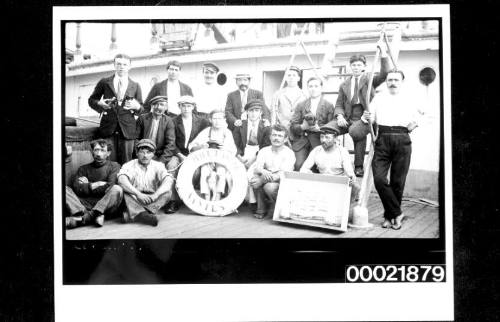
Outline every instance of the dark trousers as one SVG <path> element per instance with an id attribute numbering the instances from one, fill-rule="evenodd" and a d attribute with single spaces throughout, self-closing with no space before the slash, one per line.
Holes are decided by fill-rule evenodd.
<path id="1" fill-rule="evenodd" d="M 135 139 L 126 139 L 123 134 L 119 126 L 117 126 L 117 131 L 110 137 L 105 140 L 113 144 L 113 147 L 116 152 L 116 161 L 121 165 L 133 159 L 134 148 L 135 144 Z M 116 142 L 116 147 L 115 145 Z"/>
<path id="2" fill-rule="evenodd" d="M 321 144 L 320 139 L 320 134 L 315 132 L 309 132 L 303 136 L 298 140 L 305 142 L 299 143 L 303 146 L 296 151 L 294 148 L 294 151 L 296 161 L 294 167 L 294 171 L 298 171 L 307 158 L 311 150 L 317 146 Z M 296 143 L 292 143 L 292 146 Z"/>
<path id="3" fill-rule="evenodd" d="M 411 140 L 405 128 L 390 127 L 396 131 L 384 130 L 379 127 L 379 135 L 376 142 L 372 164 L 374 184 L 382 202 L 384 209 L 384 217 L 389 220 L 398 216 L 402 213 L 401 208 L 401 203 L 406 179 L 409 169 L 411 157 Z M 388 182 L 387 177 L 390 168 L 390 177 Z"/>

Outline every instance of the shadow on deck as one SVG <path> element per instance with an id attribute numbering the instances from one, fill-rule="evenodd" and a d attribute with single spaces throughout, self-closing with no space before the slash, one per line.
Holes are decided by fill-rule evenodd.
<path id="1" fill-rule="evenodd" d="M 221 217 L 209 217 L 196 214 L 184 206 L 177 213 L 166 215 L 162 211 L 159 215 L 159 223 L 157 227 L 152 227 L 137 223 L 123 224 L 119 218 L 106 220 L 104 226 L 100 228 L 89 226 L 66 230 L 66 239 L 71 240 L 108 239 L 172 239 L 195 238 L 439 238 L 439 208 L 433 205 L 406 199 L 403 200 L 403 211 L 406 217 L 400 230 L 385 229 L 380 226 L 383 221 L 383 209 L 378 195 L 372 193 L 368 206 L 372 227 L 363 229 L 349 228 L 347 232 L 340 232 L 332 230 L 300 225 L 275 222 L 270 217 L 260 220 L 254 218 L 248 206 L 243 205 L 239 209 L 239 213 Z"/>

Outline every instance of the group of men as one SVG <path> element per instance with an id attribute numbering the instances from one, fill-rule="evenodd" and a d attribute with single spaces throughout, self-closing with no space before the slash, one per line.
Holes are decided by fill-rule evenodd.
<path id="1" fill-rule="evenodd" d="M 389 71 L 386 53 L 381 49 L 381 71 L 374 78 L 373 85 L 377 86 L 387 79 L 390 97 L 374 101 L 375 113 L 369 113 L 366 108 L 366 96 L 370 75 L 364 72 L 366 58 L 361 55 L 351 56 L 350 63 L 353 75 L 342 84 L 335 105 L 327 101 L 322 93 L 323 80 L 318 77 L 308 78 L 306 85 L 309 97 L 297 86 L 302 76 L 299 68 L 292 66 L 285 71 L 286 86 L 273 96 L 270 110 L 265 104 L 262 92 L 250 88 L 250 74 L 237 74 L 235 78 L 238 89 L 225 95 L 216 83 L 219 67 L 213 63 L 203 63 L 204 84 L 193 93 L 192 87 L 178 80 L 182 65 L 177 61 L 170 61 L 167 65 L 168 78 L 153 85 L 144 103 L 140 86 L 128 77 L 131 59 L 122 53 L 114 57 L 115 74 L 99 81 L 88 101 L 90 106 L 102 116 L 98 135 L 102 138 L 91 142 L 91 151 L 95 161 L 79 168 L 72 187 L 66 187 L 66 202 L 69 215 L 66 219 L 66 227 L 71 228 L 92 223 L 102 227 L 106 214 L 118 211 L 123 200 L 123 217 L 125 221 L 141 222 L 155 226 L 159 223 L 156 214 L 162 207 L 167 214 L 177 211 L 182 203 L 173 185 L 180 165 L 191 152 L 206 148 L 216 148 L 228 151 L 244 164 L 247 170 L 249 186 L 247 200 L 254 205 L 255 218 L 263 218 L 273 213 L 282 171 L 317 172 L 323 174 L 348 176 L 353 186 L 353 199 L 359 190 L 354 176 L 363 176 L 363 165 L 370 120 L 378 124 L 380 137 L 377 142 L 373 164 L 375 185 L 384 205 L 386 220 L 383 227 L 401 228 L 401 198 L 411 153 L 408 134 L 416 125 L 408 107 L 402 114 L 397 105 L 406 103 L 396 95 L 404 77 L 401 71 Z M 206 163 L 199 171 L 201 196 L 207 200 L 219 200 L 226 195 L 231 174 L 221 165 Z M 336 142 L 337 136 L 347 133 L 352 136 L 355 148 L 355 159 L 353 168 L 347 150 Z M 113 141 L 117 142 L 117 163 L 109 160 Z M 214 187 L 209 186 L 212 176 L 217 178 Z M 390 166 L 391 170 L 390 183 L 386 177 Z M 386 112 L 386 104 L 392 109 Z"/>

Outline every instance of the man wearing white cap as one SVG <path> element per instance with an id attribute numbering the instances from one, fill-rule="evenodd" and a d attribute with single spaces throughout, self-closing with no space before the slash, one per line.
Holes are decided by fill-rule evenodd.
<path id="1" fill-rule="evenodd" d="M 208 119 L 210 112 L 216 109 L 222 109 L 225 105 L 226 95 L 221 86 L 217 82 L 217 76 L 219 72 L 219 67 L 214 63 L 208 62 L 203 64 L 202 68 L 203 76 L 203 83 L 196 88 L 196 93 L 197 103 L 196 110 L 198 115 Z"/>
<path id="2" fill-rule="evenodd" d="M 243 109 L 247 102 L 253 99 L 257 99 L 264 100 L 262 92 L 254 89 L 249 88 L 251 77 L 249 73 L 240 73 L 235 76 L 237 88 L 239 89 L 228 94 L 225 109 L 226 117 L 229 129 L 233 131 L 235 127 L 238 127 L 242 125 L 242 119 L 246 119 L 246 113 L 244 113 Z M 270 113 L 268 107 L 264 105 L 262 111 L 262 118 L 266 124 L 266 126 L 270 126 Z"/>
<path id="3" fill-rule="evenodd" d="M 155 142 L 156 148 L 153 160 L 159 161 L 165 164 L 167 164 L 174 155 L 175 147 L 175 126 L 172 119 L 164 113 L 167 111 L 167 103 L 168 101 L 166 96 L 156 96 L 150 100 L 151 110 L 148 114 L 142 114 L 137 120 L 137 132 L 138 136 L 137 140 L 145 139 L 149 139 Z"/>
<path id="4" fill-rule="evenodd" d="M 173 177 L 168 172 L 163 163 L 153 160 L 156 145 L 152 140 L 146 139 L 142 139 L 137 143 L 136 148 L 137 159 L 131 160 L 123 165 L 118 174 L 118 183 L 123 189 L 126 208 L 123 215 L 124 221 L 127 222 L 131 221 L 144 223 L 153 226 L 158 226 L 158 221 L 156 214 L 170 199 L 174 181 Z"/>

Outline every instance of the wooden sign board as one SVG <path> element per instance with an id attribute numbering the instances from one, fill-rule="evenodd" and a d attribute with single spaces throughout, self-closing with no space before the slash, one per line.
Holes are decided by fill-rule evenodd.
<path id="1" fill-rule="evenodd" d="M 350 202 L 351 188 L 348 183 L 348 177 L 317 174 L 312 174 L 293 172 L 285 172 L 281 180 L 273 218 L 274 221 L 319 227 L 346 232 L 347 230 Z"/>

